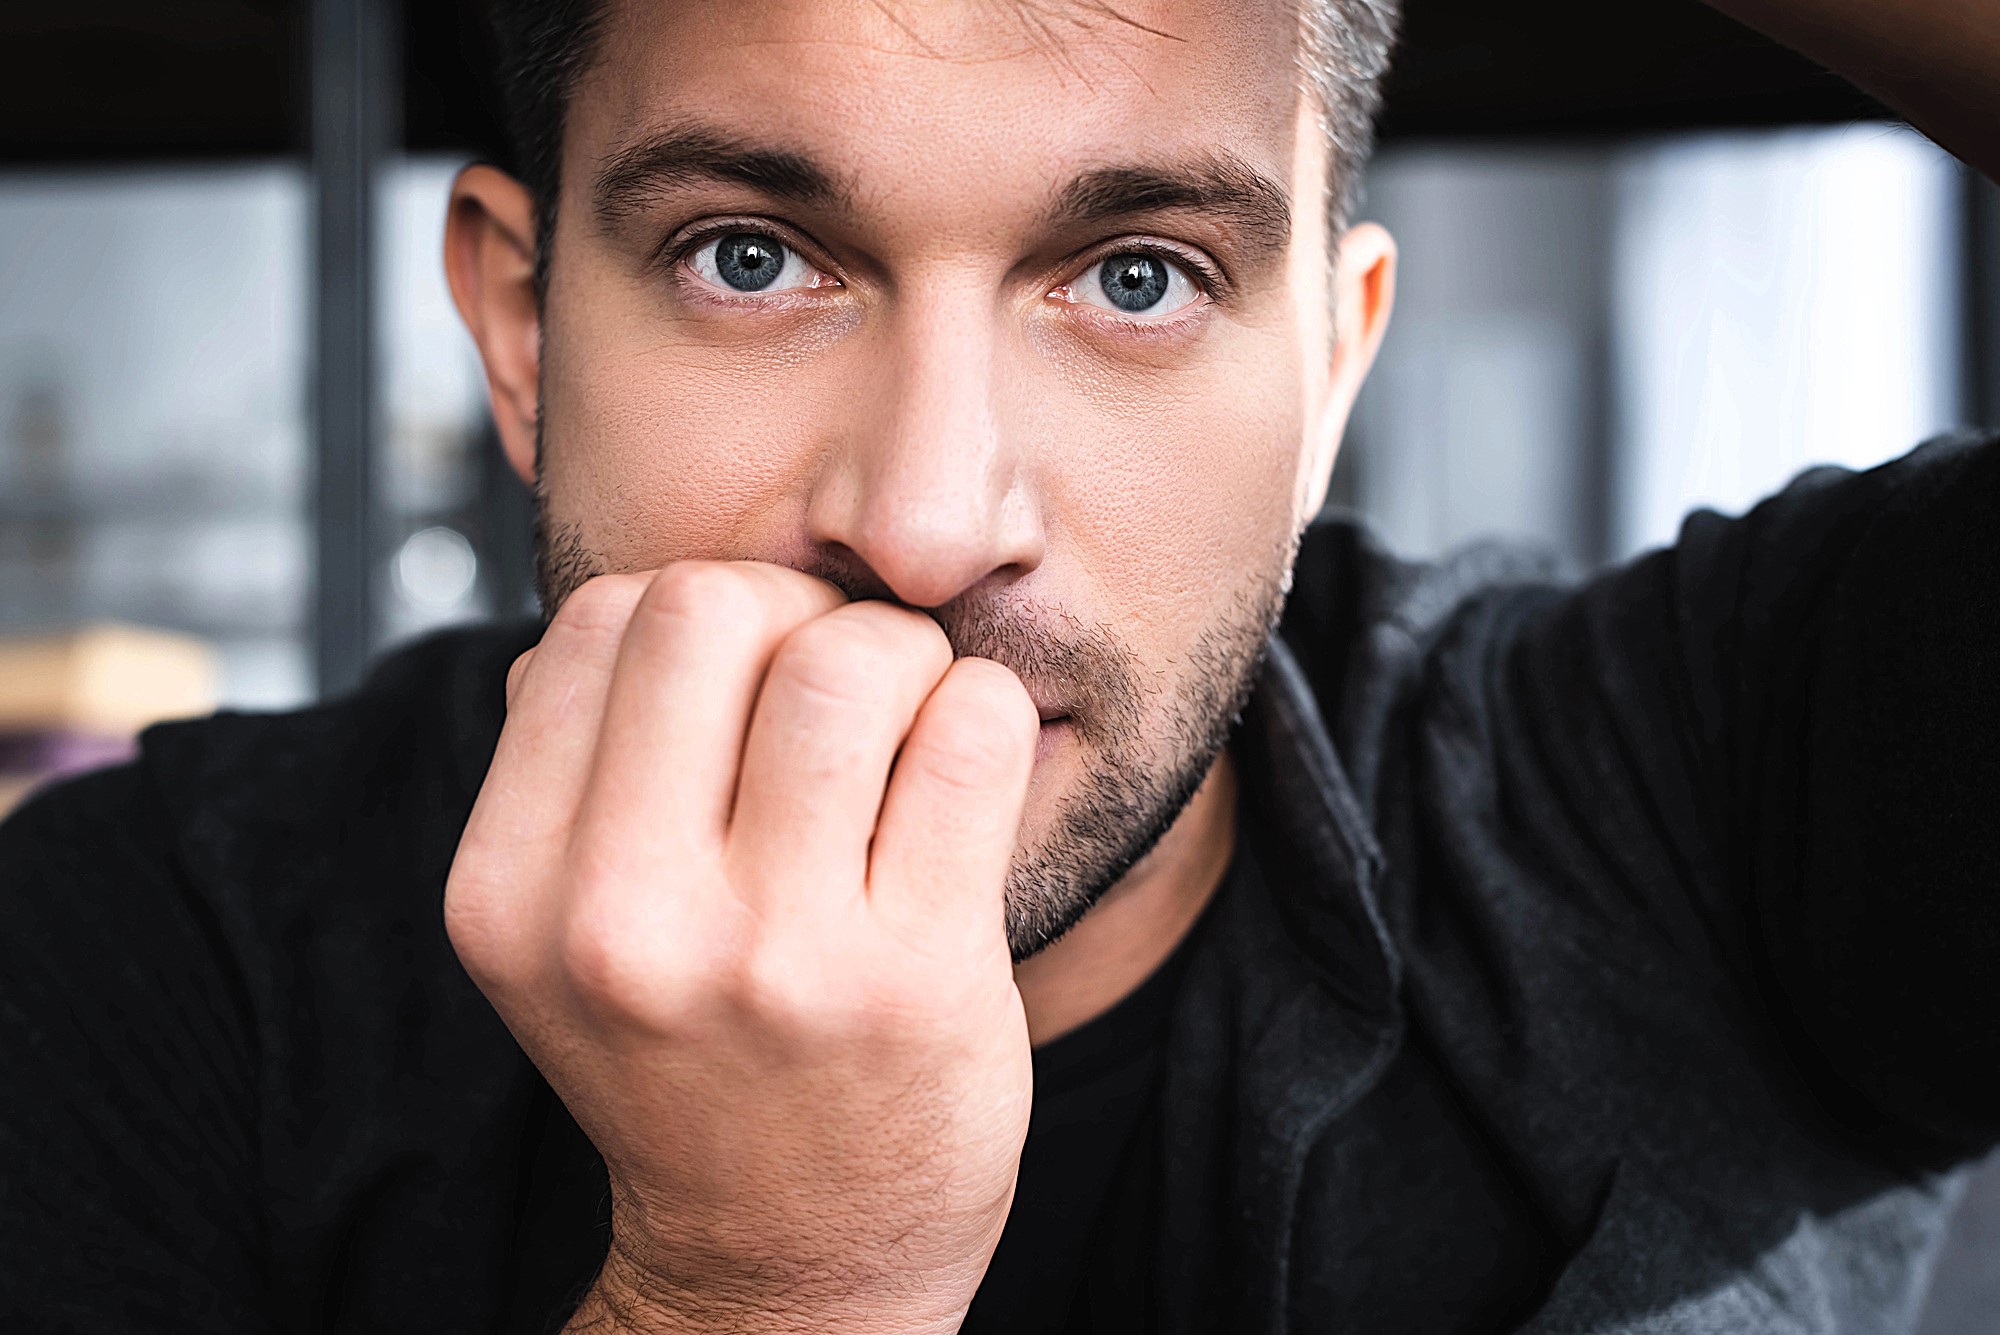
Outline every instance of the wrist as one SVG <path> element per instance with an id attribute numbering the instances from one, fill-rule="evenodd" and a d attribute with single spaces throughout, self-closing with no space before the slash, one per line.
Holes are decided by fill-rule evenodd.
<path id="1" fill-rule="evenodd" d="M 565 1330 L 565 1335 L 740 1335 L 955 1335 L 965 1316 L 965 1307 L 946 1313 L 918 1314 L 855 1298 L 834 1302 L 786 1292 L 779 1286 L 757 1294 L 744 1289 L 727 1295 L 697 1293 L 661 1280 L 656 1273 L 631 1259 L 614 1242 L 603 1267 Z"/>

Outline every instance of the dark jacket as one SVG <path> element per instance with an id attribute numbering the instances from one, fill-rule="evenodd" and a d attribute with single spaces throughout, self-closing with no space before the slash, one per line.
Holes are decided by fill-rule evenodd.
<path id="1" fill-rule="evenodd" d="M 1427 568 L 1393 562 L 1351 524 L 1322 525 L 1307 540 L 1282 633 L 1236 739 L 1248 866 L 1213 909 L 1179 987 L 1162 1100 L 1156 1319 L 1169 1331 L 1889 1332 L 1911 1327 L 1958 1163 L 2000 1135 L 2000 446 L 1964 438 L 1868 474 L 1814 473 L 1741 521 L 1697 515 L 1676 547 L 1572 589 L 1494 551 Z M 0 829 L 0 1312 L 5 1329 L 438 1331 L 535 1328 L 578 1280 L 602 1203 L 576 1187 L 590 1151 L 451 954 L 438 909 L 454 846 L 498 733 L 503 669 L 534 633 L 520 628 L 445 636 L 390 659 L 358 695 L 289 716 L 223 716 L 149 732 L 141 761 L 48 793 Z"/>

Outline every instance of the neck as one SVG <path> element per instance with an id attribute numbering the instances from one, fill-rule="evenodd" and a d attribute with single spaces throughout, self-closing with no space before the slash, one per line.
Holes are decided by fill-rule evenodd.
<path id="1" fill-rule="evenodd" d="M 1234 849 L 1236 784 L 1232 764 L 1225 749 L 1183 812 L 1150 853 L 1121 878 L 1062 939 L 1015 967 L 1015 976 L 1024 1004 L 1032 1044 L 1038 1046 L 1066 1034 L 1109 1010 L 1146 980 L 1183 940 L 1222 882 Z"/>

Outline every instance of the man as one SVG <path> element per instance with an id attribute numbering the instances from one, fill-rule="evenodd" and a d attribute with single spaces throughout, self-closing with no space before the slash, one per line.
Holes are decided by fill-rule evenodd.
<path id="1" fill-rule="evenodd" d="M 1393 563 L 1348 525 L 1305 529 L 1392 303 L 1393 244 L 1345 217 L 1393 27 L 1381 0 L 1306 4 L 575 0 L 504 7 L 520 175 L 468 167 L 454 189 L 445 254 L 510 461 L 539 490 L 545 632 L 460 634 L 391 659 L 358 695 L 298 714 L 157 728 L 140 762 L 48 793 L 4 829 L 0 1261 L 9 1330 L 1196 1331 L 1900 1331 L 1912 1323 L 1958 1165 L 2000 1136 L 1993 962 L 2000 957 L 2000 446 L 1965 437 L 1864 475 L 1815 474 L 1740 521 L 1698 516 L 1676 547 L 1570 591 L 1497 561 L 1425 570 Z M 1991 3 L 1746 0 L 1732 8 L 1850 71 L 1990 170 L 2000 21 Z"/>

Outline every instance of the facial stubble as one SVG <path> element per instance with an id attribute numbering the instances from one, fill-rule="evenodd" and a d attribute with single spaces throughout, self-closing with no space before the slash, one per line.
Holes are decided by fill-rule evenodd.
<path id="1" fill-rule="evenodd" d="M 1038 697 L 1063 700 L 1083 757 L 1084 778 L 1077 790 L 1061 799 L 1046 833 L 1017 847 L 1005 889 L 1005 927 L 1014 960 L 1025 960 L 1064 936 L 1102 896 L 1151 851 L 1180 816 L 1210 771 L 1246 705 L 1287 594 L 1297 535 L 1252 570 L 1177 663 L 1146 664 L 1106 624 L 1085 624 L 1058 609 L 1004 594 L 922 610 L 943 628 L 957 656 L 988 657 L 1014 670 Z M 544 614 L 550 617 L 576 587 L 610 568 L 574 525 L 553 518 L 545 492 L 537 488 L 535 537 L 538 589 Z M 812 570 L 854 597 L 872 596 L 868 581 L 832 564 Z"/>

